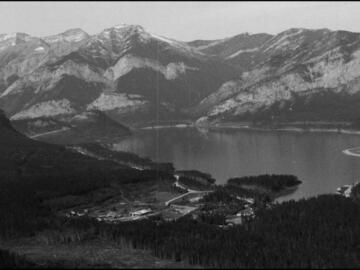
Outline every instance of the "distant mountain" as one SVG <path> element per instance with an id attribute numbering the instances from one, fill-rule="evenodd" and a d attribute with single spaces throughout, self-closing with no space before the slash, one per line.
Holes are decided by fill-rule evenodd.
<path id="1" fill-rule="evenodd" d="M 40 38 L 21 33 L 0 35 L 0 105 L 14 121 L 21 121 L 47 118 L 55 120 L 74 117 L 94 110 L 102 112 L 116 121 L 130 125 L 140 122 L 152 122 L 159 120 L 201 119 L 203 123 L 223 121 L 308 121 L 356 121 L 359 117 L 359 101 L 358 97 L 360 72 L 359 64 L 360 46 L 360 34 L 344 31 L 333 31 L 326 29 L 290 29 L 275 35 L 246 33 L 219 40 L 197 40 L 190 42 L 183 42 L 157 35 L 147 31 L 142 26 L 121 24 L 104 30 L 92 37 L 80 29 L 72 29 L 56 35 Z"/>
<path id="2" fill-rule="evenodd" d="M 265 33 L 255 34 L 244 33 L 233 37 L 217 40 L 198 40 L 187 43 L 204 53 L 210 55 L 214 55 L 220 57 L 224 59 L 229 63 L 234 66 L 240 71 L 248 70 L 255 65 L 256 61 L 255 55 L 262 45 L 274 36 Z"/>
<path id="3" fill-rule="evenodd" d="M 327 29 L 312 30 L 306 29 L 290 29 L 268 39 L 252 53 L 253 63 L 235 80 L 231 80 L 223 84 L 218 90 L 201 101 L 195 110 L 198 116 L 207 115 L 198 122 L 238 120 L 267 121 L 355 121 L 360 117 L 360 90 L 359 86 L 360 78 L 360 34 L 344 31 L 331 31 Z M 239 66 L 241 59 L 236 57 L 231 58 L 225 57 L 229 63 Z"/>
<path id="4" fill-rule="evenodd" d="M 90 35 L 86 33 L 86 32 L 79 28 L 74 28 L 76 29 L 70 29 L 62 33 L 45 37 L 41 38 L 49 44 L 60 43 L 68 42 L 71 43 L 77 43 L 85 40 L 89 38 L 91 36 Z"/>
<path id="5" fill-rule="evenodd" d="M 222 83 L 235 77 L 235 69 L 219 58 L 206 55 L 185 43 L 153 34 L 138 25 L 118 25 L 91 36 L 79 29 L 73 29 L 57 35 L 41 38 L 34 38 L 27 36 L 23 43 L 4 47 L 0 52 L 0 75 L 2 82 L 0 105 L 10 116 L 12 120 L 46 117 L 54 118 L 78 114 L 94 109 L 107 113 L 115 119 L 132 120 L 134 114 L 138 114 L 139 118 L 147 117 L 151 120 L 170 116 L 181 117 L 183 109 L 194 106 L 201 100 L 219 88 Z"/>

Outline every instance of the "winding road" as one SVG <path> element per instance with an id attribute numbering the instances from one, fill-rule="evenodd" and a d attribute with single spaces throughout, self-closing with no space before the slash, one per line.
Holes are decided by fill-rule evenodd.
<path id="1" fill-rule="evenodd" d="M 212 192 L 211 190 L 205 191 L 200 191 L 189 189 L 178 182 L 179 178 L 179 176 L 178 175 L 174 175 L 176 179 L 175 185 L 178 187 L 183 188 L 181 189 L 187 190 L 187 193 L 182 194 L 165 202 L 166 207 L 167 206 L 171 203 L 175 201 L 191 194 L 197 194 L 208 193 Z"/>

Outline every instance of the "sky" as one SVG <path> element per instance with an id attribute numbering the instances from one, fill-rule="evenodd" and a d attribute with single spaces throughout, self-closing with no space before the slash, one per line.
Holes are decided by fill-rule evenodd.
<path id="1" fill-rule="evenodd" d="M 193 2 L 0 2 L 0 33 L 24 32 L 34 36 L 44 36 L 59 33 L 71 28 L 81 28 L 90 34 L 95 34 L 105 29 L 121 23 L 142 25 L 147 31 L 171 38 L 186 41 L 198 39 L 218 39 L 235 35 L 246 32 L 253 33 L 258 33 L 262 32 L 275 34 L 290 28 L 328 28 L 332 30 L 346 30 L 360 33 L 360 2 L 197 2 Z"/>

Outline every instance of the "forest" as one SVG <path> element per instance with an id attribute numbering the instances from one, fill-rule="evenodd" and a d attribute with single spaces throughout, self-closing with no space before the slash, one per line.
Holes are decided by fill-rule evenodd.
<path id="1" fill-rule="evenodd" d="M 142 167 L 143 169 L 154 170 L 171 173 L 175 172 L 174 171 L 174 167 L 172 163 L 165 163 L 155 162 L 148 158 L 139 157 L 139 156 L 133 153 L 121 151 L 114 151 L 110 150 L 112 145 L 101 145 L 97 143 L 83 143 L 81 144 L 73 145 L 69 148 L 77 147 L 85 150 L 92 155 L 108 160 L 114 161 L 123 164 L 134 165 Z"/>
<path id="2" fill-rule="evenodd" d="M 323 195 L 318 197 L 305 200 L 287 202 L 275 205 L 272 209 L 260 211 L 255 219 L 245 224 L 224 229 L 214 225 L 222 217 L 203 217 L 199 220 L 194 220 L 188 216 L 172 222 L 165 222 L 158 218 L 115 224 L 100 223 L 90 219 L 80 219 L 66 220 L 56 219 L 46 225 L 48 229 L 48 241 L 52 243 L 69 243 L 73 241 L 81 241 L 91 238 L 100 237 L 116 243 L 119 247 L 123 247 L 150 250 L 153 254 L 160 258 L 178 261 L 185 261 L 194 266 L 200 265 L 205 267 L 238 268 L 333 268 L 341 267 L 350 268 L 358 267 L 360 262 L 359 245 L 360 230 L 358 225 L 360 221 L 360 207 L 358 202 L 338 195 Z M 2 260 L 11 261 L 12 254 L 2 255 Z M 39 223 L 33 227 L 34 231 L 42 229 Z"/>
<path id="3" fill-rule="evenodd" d="M 40 266 L 35 264 L 29 261 L 25 258 L 21 256 L 15 254 L 6 250 L 0 249 L 0 268 L 2 269 L 23 268 L 30 269 L 34 268 L 35 269 L 39 267 Z"/>
<path id="4" fill-rule="evenodd" d="M 360 263 L 359 242 L 360 231 L 358 226 L 360 219 L 360 207 L 356 202 L 336 195 L 324 195 L 307 200 L 292 201 L 277 205 L 272 209 L 261 212 L 255 220 L 244 226 L 237 226 L 224 230 L 206 223 L 195 221 L 187 217 L 175 222 L 164 222 L 153 220 L 148 220 L 130 223 L 124 223 L 117 225 L 106 225 L 98 230 L 100 234 L 123 245 L 128 245 L 134 248 L 149 249 L 158 257 L 176 260 L 184 260 L 193 265 L 202 265 L 206 267 L 212 267 L 261 268 L 265 267 L 274 268 L 278 267 L 285 268 L 289 267 L 296 268 L 357 267 Z"/>
<path id="5" fill-rule="evenodd" d="M 360 200 L 360 183 L 358 183 L 352 188 L 351 193 L 351 197 L 356 199 L 359 200 Z"/>
<path id="6" fill-rule="evenodd" d="M 176 172 L 178 175 L 193 179 L 202 180 L 204 184 L 214 184 L 216 181 L 210 174 L 206 173 L 196 170 L 177 170 Z"/>
<path id="7" fill-rule="evenodd" d="M 180 176 L 178 180 L 180 184 L 184 185 L 185 186 L 190 189 L 199 190 L 208 190 L 212 189 L 212 185 L 211 187 L 210 184 L 206 182 L 206 183 L 195 178 L 190 177 Z"/>
<path id="8" fill-rule="evenodd" d="M 290 175 L 272 175 L 264 174 L 266 175 L 252 176 L 248 176 L 237 178 L 231 178 L 226 182 L 230 185 L 237 185 L 243 187 L 249 186 L 262 187 L 266 189 L 270 190 L 274 192 L 279 192 L 287 188 L 295 186 L 301 184 L 301 182 L 296 176 Z"/>

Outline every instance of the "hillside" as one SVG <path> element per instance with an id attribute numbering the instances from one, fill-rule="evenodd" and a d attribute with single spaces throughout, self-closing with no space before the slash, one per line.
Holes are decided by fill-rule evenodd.
<path id="1" fill-rule="evenodd" d="M 55 144 L 74 144 L 91 142 L 96 141 L 104 141 L 108 142 L 112 140 L 116 140 L 122 137 L 131 135 L 131 132 L 129 128 L 115 121 L 100 111 L 90 110 L 77 115 L 59 118 L 45 117 L 41 117 L 33 119 L 21 119 L 12 121 L 12 125 L 20 132 L 35 139 Z"/>
<path id="2" fill-rule="evenodd" d="M 218 91 L 203 99 L 195 109 L 198 115 L 206 115 L 201 121 L 260 121 L 264 122 L 295 121 L 339 121 L 352 122 L 358 120 L 359 90 L 359 82 L 360 74 L 359 70 L 360 34 L 344 31 L 331 31 L 327 29 L 312 30 L 308 29 L 290 29 L 270 38 L 260 46 L 252 54 L 253 64 L 236 80 L 229 81 L 221 86 Z M 230 61 L 236 61 L 235 57 Z"/>
<path id="3" fill-rule="evenodd" d="M 118 122 L 128 125 L 158 121 L 200 120 L 203 124 L 232 121 L 247 121 L 265 124 L 302 121 L 313 121 L 342 122 L 350 124 L 359 120 L 360 34 L 346 31 L 334 31 L 327 29 L 292 28 L 275 35 L 263 33 L 245 33 L 219 40 L 197 40 L 190 42 L 183 42 L 151 33 L 141 26 L 121 24 L 104 30 L 94 35 L 89 35 L 80 29 L 71 29 L 59 34 L 47 37 L 33 37 L 24 33 L 6 34 L 0 36 L 0 105 L 13 121 L 48 118 L 53 120 L 68 119 L 92 110 L 100 111 Z"/>
<path id="4" fill-rule="evenodd" d="M 156 180 L 159 176 L 158 172 L 149 170 L 140 171 L 125 164 L 131 159 L 135 167 L 139 163 L 143 164 L 144 160 L 134 155 L 133 156 L 117 154 L 116 158 L 97 158 L 82 154 L 76 151 L 71 150 L 63 146 L 51 144 L 30 139 L 15 130 L 2 112 L 0 118 L 0 175 L 1 179 L 0 184 L 4 189 L 6 196 L 3 196 L 4 201 L 9 195 L 12 200 L 11 193 L 6 191 L 11 186 L 16 183 L 18 191 L 23 191 L 29 194 L 33 192 L 37 194 L 41 194 L 41 198 L 53 198 L 58 196 L 74 194 L 80 194 L 108 186 L 112 184 L 123 184 L 141 181 Z M 97 151 L 106 153 L 110 151 L 98 146 Z M 152 166 L 157 168 L 155 162 Z M 169 179 L 173 179 L 170 174 Z"/>
<path id="5" fill-rule="evenodd" d="M 185 43 L 153 34 L 138 25 L 122 25 L 105 29 L 96 35 L 90 36 L 80 29 L 72 29 L 53 36 L 40 38 L 17 34 L 14 35 L 22 37 L 21 41 L 12 42 L 12 36 L 2 35 L 3 45 L 0 51 L 0 107 L 4 109 L 13 120 L 47 117 L 57 118 L 79 114 L 92 109 L 96 109 L 110 115 L 113 119 L 131 122 L 133 115 L 148 116 L 149 121 L 166 117 L 170 114 L 174 117 L 182 117 L 182 110 L 195 105 L 202 99 L 218 89 L 222 83 L 236 76 L 236 70 L 219 58 L 206 55 Z"/>

